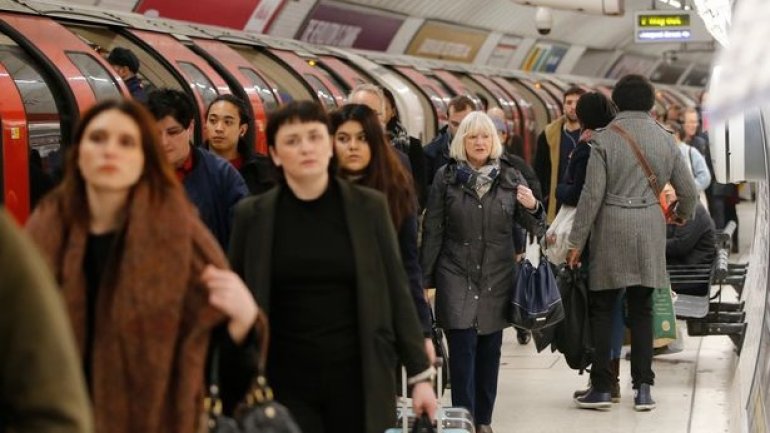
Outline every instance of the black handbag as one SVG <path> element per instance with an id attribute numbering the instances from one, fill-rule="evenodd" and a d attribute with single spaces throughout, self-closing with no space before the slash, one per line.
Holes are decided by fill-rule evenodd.
<path id="1" fill-rule="evenodd" d="M 259 356 L 257 360 L 257 374 L 246 397 L 236 410 L 232 418 L 222 415 L 222 403 L 219 393 L 219 354 L 217 349 L 213 354 L 210 366 L 209 385 L 209 393 L 204 402 L 205 413 L 207 417 L 203 431 L 210 433 L 302 433 L 286 408 L 273 400 L 273 393 L 266 380 L 265 369 L 269 339 L 269 328 L 267 319 L 261 311 L 257 317 L 256 327 L 260 342 Z"/>
<path id="2" fill-rule="evenodd" d="M 524 260 L 519 269 L 513 286 L 511 295 L 510 322 L 517 327 L 530 330 L 538 330 L 555 325 L 564 318 L 564 311 L 558 286 L 548 261 L 541 257 L 539 264 L 536 269 L 529 260 Z"/>

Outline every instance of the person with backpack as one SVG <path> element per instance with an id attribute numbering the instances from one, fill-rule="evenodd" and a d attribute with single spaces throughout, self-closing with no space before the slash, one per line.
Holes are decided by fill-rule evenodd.
<path id="1" fill-rule="evenodd" d="M 592 92 L 581 95 L 576 105 L 576 113 L 582 129 L 579 142 L 570 156 L 565 176 L 556 188 L 556 196 L 558 201 L 564 205 L 571 206 L 577 206 L 584 186 L 587 168 L 591 150 L 591 140 L 595 131 L 605 127 L 613 120 L 617 111 L 616 107 L 609 99 L 599 92 Z M 612 314 L 612 347 L 610 353 L 610 364 L 614 379 L 611 388 L 611 400 L 616 403 L 620 401 L 619 371 L 621 352 L 625 328 L 623 320 L 623 295 L 617 298 Z M 587 247 L 582 253 L 581 262 L 588 263 L 589 254 Z M 590 388 L 577 391 L 573 395 L 574 399 L 589 392 Z M 582 344 L 582 340 L 574 343 Z M 580 315 L 579 311 L 571 310 Z M 580 348 L 575 352 L 580 354 Z"/>

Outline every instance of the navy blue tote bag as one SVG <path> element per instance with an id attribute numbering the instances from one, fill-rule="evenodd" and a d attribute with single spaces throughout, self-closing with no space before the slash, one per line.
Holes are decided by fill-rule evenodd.
<path id="1" fill-rule="evenodd" d="M 547 260 L 541 258 L 538 266 L 534 267 L 529 260 L 524 260 L 519 269 L 512 288 L 511 301 L 510 321 L 515 327 L 531 330 L 538 330 L 552 326 L 564 319 L 564 311 L 559 290 L 553 273 Z"/>

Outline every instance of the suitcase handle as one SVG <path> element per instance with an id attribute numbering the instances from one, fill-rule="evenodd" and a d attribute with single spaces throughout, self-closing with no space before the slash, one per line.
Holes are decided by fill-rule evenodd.
<path id="1" fill-rule="evenodd" d="M 401 410 L 402 433 L 409 433 L 408 425 L 407 388 L 407 375 L 406 368 L 402 366 L 401 382 L 402 382 Z M 442 393 L 442 371 L 444 362 L 442 358 L 436 358 L 434 365 L 437 370 L 437 394 Z M 437 395 L 437 408 L 436 433 L 443 433 L 443 425 L 441 419 L 442 407 L 442 403 L 441 399 L 444 395 Z"/>

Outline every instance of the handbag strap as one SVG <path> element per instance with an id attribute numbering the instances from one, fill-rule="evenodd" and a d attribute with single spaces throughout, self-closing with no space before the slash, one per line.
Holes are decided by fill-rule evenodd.
<path id="1" fill-rule="evenodd" d="M 260 402 L 272 400 L 272 392 L 267 384 L 266 377 L 266 367 L 267 355 L 269 344 L 269 323 L 265 313 L 263 311 L 259 311 L 254 325 L 259 343 L 258 352 L 255 361 L 257 372 L 247 397 L 253 401 Z M 208 395 L 205 400 L 206 411 L 215 415 L 220 415 L 222 410 L 222 404 L 220 394 L 220 380 L 219 376 L 220 366 L 220 348 L 217 344 L 213 349 L 209 365 L 208 378 L 209 384 Z"/>
<path id="2" fill-rule="evenodd" d="M 644 155 L 637 141 L 623 128 L 614 123 L 609 127 L 621 136 L 626 141 L 633 152 L 639 164 L 642 169 L 649 184 L 657 200 L 659 200 L 660 191 L 658 187 L 657 178 Z"/>

